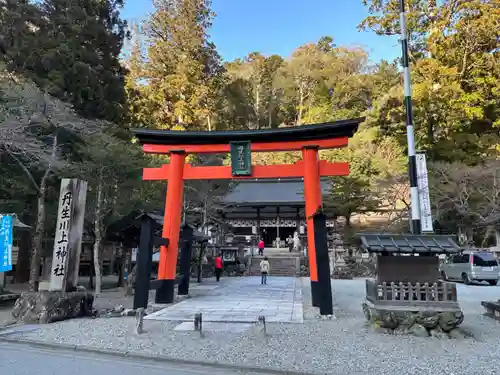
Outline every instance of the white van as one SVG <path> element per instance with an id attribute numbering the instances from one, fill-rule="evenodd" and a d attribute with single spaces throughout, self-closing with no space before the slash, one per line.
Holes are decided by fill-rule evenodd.
<path id="1" fill-rule="evenodd" d="M 497 285 L 497 283 L 500 278 L 500 267 L 497 259 L 493 253 L 485 251 L 479 251 L 469 250 L 459 254 L 453 255 L 447 258 L 441 268 L 441 273 L 443 280 L 460 280 L 469 285 L 472 281 L 485 281 L 492 285 Z"/>

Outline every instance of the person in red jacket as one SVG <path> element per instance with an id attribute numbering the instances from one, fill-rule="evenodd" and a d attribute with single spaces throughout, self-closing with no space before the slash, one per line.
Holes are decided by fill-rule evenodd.
<path id="1" fill-rule="evenodd" d="M 265 247 L 265 245 L 263 240 L 262 237 L 258 243 L 258 254 L 259 256 L 263 256 L 263 252 Z"/>
<path id="2" fill-rule="evenodd" d="M 221 254 L 217 254 L 217 255 L 215 259 L 215 274 L 217 282 L 221 281 L 220 280 L 220 277 L 222 273 L 223 269 L 223 263 L 222 259 Z"/>

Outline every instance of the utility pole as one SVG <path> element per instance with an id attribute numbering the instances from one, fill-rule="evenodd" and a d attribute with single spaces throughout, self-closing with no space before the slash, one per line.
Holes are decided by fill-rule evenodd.
<path id="1" fill-rule="evenodd" d="M 417 175 L 415 151 L 415 141 L 413 124 L 412 101 L 412 94 L 410 70 L 409 66 L 408 45 L 406 23 L 406 14 L 404 0 L 400 0 L 400 20 L 401 34 L 402 58 L 405 102 L 407 133 L 407 139 L 409 163 L 409 172 L 411 203 L 411 230 L 413 234 L 421 234 L 421 226 L 419 200 L 419 196 L 417 180 Z"/>

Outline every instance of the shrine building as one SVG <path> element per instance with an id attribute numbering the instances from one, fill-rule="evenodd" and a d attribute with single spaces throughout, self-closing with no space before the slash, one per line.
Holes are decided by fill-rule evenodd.
<path id="1" fill-rule="evenodd" d="M 224 208 L 220 214 L 223 222 L 229 226 L 235 235 L 251 235 L 254 227 L 264 240 L 266 247 L 275 247 L 275 241 L 278 237 L 283 242 L 289 235 L 293 236 L 295 232 L 303 235 L 307 230 L 306 225 L 304 191 L 304 184 L 303 179 L 267 179 L 239 181 L 237 185 L 223 198 L 222 203 Z M 321 179 L 322 196 L 327 196 L 330 188 L 330 183 L 328 179 Z M 335 221 L 332 217 L 327 219 L 327 227 L 331 232 L 335 225 Z M 300 229 L 302 225 L 304 233 Z"/>

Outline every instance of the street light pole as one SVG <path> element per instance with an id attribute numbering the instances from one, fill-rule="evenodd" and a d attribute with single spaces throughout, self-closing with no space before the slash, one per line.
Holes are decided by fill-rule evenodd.
<path id="1" fill-rule="evenodd" d="M 413 234 L 421 234 L 421 226 L 419 200 L 419 196 L 417 180 L 417 175 L 415 151 L 415 143 L 413 123 L 411 78 L 410 75 L 406 21 L 406 14 L 404 0 L 400 0 L 400 20 L 401 34 L 402 58 L 405 102 L 407 133 L 407 139 L 409 163 L 409 172 L 411 203 L 411 230 Z"/>

